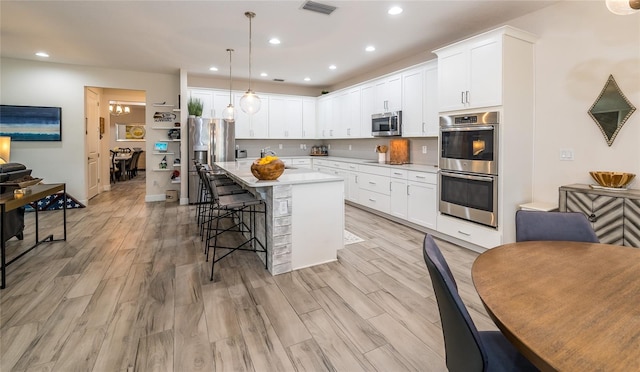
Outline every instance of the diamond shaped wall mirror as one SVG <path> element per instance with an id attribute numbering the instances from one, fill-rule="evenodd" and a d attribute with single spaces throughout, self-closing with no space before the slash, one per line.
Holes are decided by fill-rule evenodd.
<path id="1" fill-rule="evenodd" d="M 628 100 L 619 88 L 613 76 L 610 75 L 602 91 L 590 109 L 589 114 L 596 123 L 603 134 L 608 145 L 611 146 L 615 138 L 624 124 L 636 109 Z"/>

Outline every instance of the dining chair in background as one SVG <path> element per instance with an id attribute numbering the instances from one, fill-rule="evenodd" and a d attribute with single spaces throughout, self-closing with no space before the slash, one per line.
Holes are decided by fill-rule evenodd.
<path id="1" fill-rule="evenodd" d="M 440 250 L 431 236 L 426 234 L 423 246 L 423 253 L 425 262 L 430 275 L 440 314 L 445 347 L 447 369 L 451 372 L 500 371 L 538 371 L 524 356 L 522 356 L 500 331 L 478 331 L 459 295 L 456 282 Z"/>
<path id="2" fill-rule="evenodd" d="M 520 210 L 516 212 L 516 241 L 570 241 L 600 243 L 598 237 L 584 214 L 577 212 L 552 212 L 540 211 Z"/>
<path id="3" fill-rule="evenodd" d="M 114 150 L 110 150 L 111 157 L 110 172 L 110 182 L 115 183 L 119 179 L 121 170 L 120 169 L 118 165 L 119 162 L 115 160 L 115 156 L 116 157 L 118 153 Z"/>

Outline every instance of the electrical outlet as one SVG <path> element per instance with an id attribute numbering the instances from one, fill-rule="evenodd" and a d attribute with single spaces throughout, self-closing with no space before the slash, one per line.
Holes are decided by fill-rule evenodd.
<path id="1" fill-rule="evenodd" d="M 574 153 L 572 149 L 560 149 L 560 160 L 563 161 L 573 161 L 574 159 Z"/>
<path id="2" fill-rule="evenodd" d="M 304 144 L 300 144 L 300 149 L 304 149 Z"/>
<path id="3" fill-rule="evenodd" d="M 327 147 L 329 151 L 331 148 L 331 144 L 327 144 L 329 145 Z"/>
<path id="4" fill-rule="evenodd" d="M 303 149 L 306 150 L 307 149 L 307 145 L 305 144 L 303 144 Z"/>
<path id="5" fill-rule="evenodd" d="M 348 145 L 348 150 L 351 151 L 352 149 L 352 145 Z"/>
<path id="6" fill-rule="evenodd" d="M 422 147 L 422 154 L 427 154 L 427 146 L 425 145 L 423 146 Z"/>
<path id="7" fill-rule="evenodd" d="M 278 145 L 280 150 L 284 149 L 283 148 L 283 146 L 284 145 L 280 144 Z"/>

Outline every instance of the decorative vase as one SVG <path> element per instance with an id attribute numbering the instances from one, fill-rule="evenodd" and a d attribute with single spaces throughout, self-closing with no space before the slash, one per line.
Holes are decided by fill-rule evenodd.
<path id="1" fill-rule="evenodd" d="M 257 164 L 261 160 L 259 159 L 253 162 L 251 166 L 251 172 L 257 179 L 262 180 L 276 180 L 284 172 L 285 166 L 283 162 L 279 159 L 278 159 L 266 164 Z"/>

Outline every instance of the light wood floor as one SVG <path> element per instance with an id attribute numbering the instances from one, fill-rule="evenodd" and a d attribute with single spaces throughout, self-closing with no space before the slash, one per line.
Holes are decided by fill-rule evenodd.
<path id="1" fill-rule="evenodd" d="M 272 277 L 252 252 L 237 252 L 216 264 L 216 281 L 209 282 L 210 266 L 204 260 L 193 208 L 172 203 L 144 203 L 144 180 L 142 176 L 136 180 L 118 183 L 92 200 L 88 208 L 68 210 L 68 242 L 43 244 L 8 268 L 8 287 L 0 292 L 1 371 L 326 371 L 446 371 L 438 311 L 421 252 L 424 234 L 347 205 L 346 228 L 366 241 L 339 250 L 339 261 Z M 443 242 L 439 244 L 458 282 L 461 294 L 479 329 L 495 329 L 481 305 L 470 279 L 470 267 L 477 254 Z M 61 212 L 41 212 L 41 232 L 61 233 Z M 33 241 L 33 213 L 28 213 L 25 242 L 9 241 L 11 255 Z"/>

